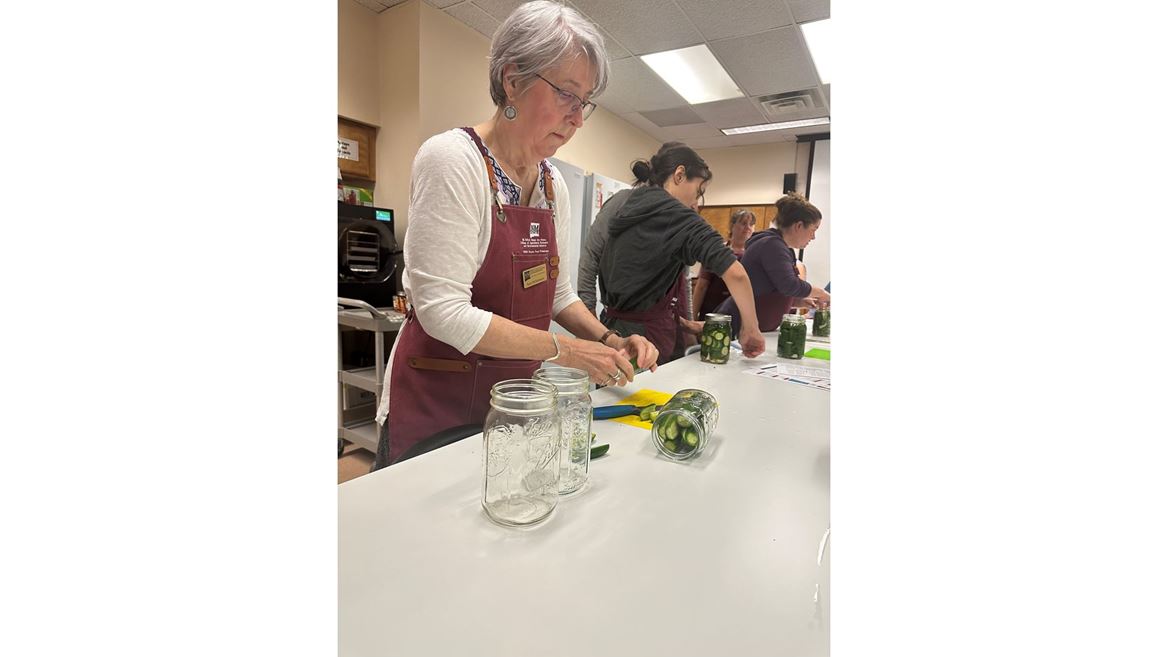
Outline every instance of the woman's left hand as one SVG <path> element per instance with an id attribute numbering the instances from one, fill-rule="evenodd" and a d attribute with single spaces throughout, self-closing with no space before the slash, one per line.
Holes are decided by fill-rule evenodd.
<path id="1" fill-rule="evenodd" d="M 628 337 L 610 341 L 615 348 L 624 351 L 636 359 L 637 367 L 656 371 L 659 353 L 656 347 L 644 337 L 635 334 Z"/>
<path id="2" fill-rule="evenodd" d="M 689 320 L 679 316 L 677 319 L 683 330 L 689 335 L 700 336 L 702 333 L 704 325 L 703 322 Z"/>

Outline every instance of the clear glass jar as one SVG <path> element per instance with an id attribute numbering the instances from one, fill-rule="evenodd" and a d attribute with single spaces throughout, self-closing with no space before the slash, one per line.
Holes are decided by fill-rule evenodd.
<path id="1" fill-rule="evenodd" d="M 553 385 L 529 379 L 511 379 L 496 383 L 491 390 L 491 408 L 486 417 L 484 427 L 484 483 L 482 505 L 488 516 L 497 523 L 514 526 L 533 524 L 547 518 L 558 502 L 560 433 L 556 407 L 556 393 Z"/>
<path id="2" fill-rule="evenodd" d="M 592 405 L 590 394 L 590 378 L 585 370 L 563 367 L 545 367 L 535 372 L 534 379 L 553 385 L 557 393 L 557 404 L 560 426 L 560 470 L 559 493 L 563 495 L 578 491 L 587 481 L 590 456 Z"/>
<path id="3" fill-rule="evenodd" d="M 802 359 L 806 350 L 806 340 L 807 330 L 805 317 L 795 314 L 786 314 L 783 318 L 779 328 L 778 345 L 778 355 L 783 358 L 796 359 Z"/>
<path id="4" fill-rule="evenodd" d="M 816 337 L 830 337 L 830 310 L 826 309 L 819 309 L 815 311 L 812 329 L 812 335 Z"/>
<path id="5" fill-rule="evenodd" d="M 731 338 L 731 318 L 728 314 L 708 314 L 703 326 L 701 341 L 701 361 L 717 364 L 725 364 L 728 360 Z"/>
<path id="6" fill-rule="evenodd" d="M 696 389 L 686 389 L 678 392 L 663 406 L 653 424 L 651 432 L 655 444 L 659 452 L 673 460 L 687 460 L 700 454 L 704 449 L 717 425 L 719 416 L 718 403 L 710 393 Z"/>

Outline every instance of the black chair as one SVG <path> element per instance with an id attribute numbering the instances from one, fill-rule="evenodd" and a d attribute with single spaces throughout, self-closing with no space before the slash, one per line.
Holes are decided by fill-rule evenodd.
<path id="1" fill-rule="evenodd" d="M 425 438 L 406 450 L 393 464 L 399 463 L 442 447 L 452 444 L 461 440 L 483 432 L 483 424 L 479 424 L 468 424 L 452 427 Z"/>

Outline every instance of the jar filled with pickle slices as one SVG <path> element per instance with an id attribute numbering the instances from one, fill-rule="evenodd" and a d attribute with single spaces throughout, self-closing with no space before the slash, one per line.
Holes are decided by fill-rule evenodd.
<path id="1" fill-rule="evenodd" d="M 815 311 L 812 328 L 812 335 L 816 337 L 830 337 L 830 310 L 826 309 L 819 309 Z"/>
<path id="2" fill-rule="evenodd" d="M 725 364 L 728 360 L 731 338 L 731 316 L 723 314 L 709 314 L 704 324 L 701 339 L 701 361 L 716 364 Z"/>
<path id="3" fill-rule="evenodd" d="M 778 355 L 783 358 L 796 359 L 802 359 L 806 348 L 807 327 L 805 318 L 796 314 L 786 314 L 783 318 L 779 328 L 778 345 Z"/>
<path id="4" fill-rule="evenodd" d="M 708 443 L 717 425 L 719 417 L 718 403 L 711 393 L 697 389 L 685 389 L 676 393 L 661 409 L 654 421 L 651 432 L 654 443 L 661 454 L 673 460 L 687 460 L 700 454 Z"/>

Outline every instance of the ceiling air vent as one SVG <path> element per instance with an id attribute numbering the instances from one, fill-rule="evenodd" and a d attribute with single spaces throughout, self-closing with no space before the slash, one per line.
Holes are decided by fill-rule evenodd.
<path id="1" fill-rule="evenodd" d="M 781 119 L 789 115 L 815 109 L 823 109 L 825 105 L 822 95 L 817 88 L 808 89 L 757 97 L 762 108 L 768 117 Z"/>

